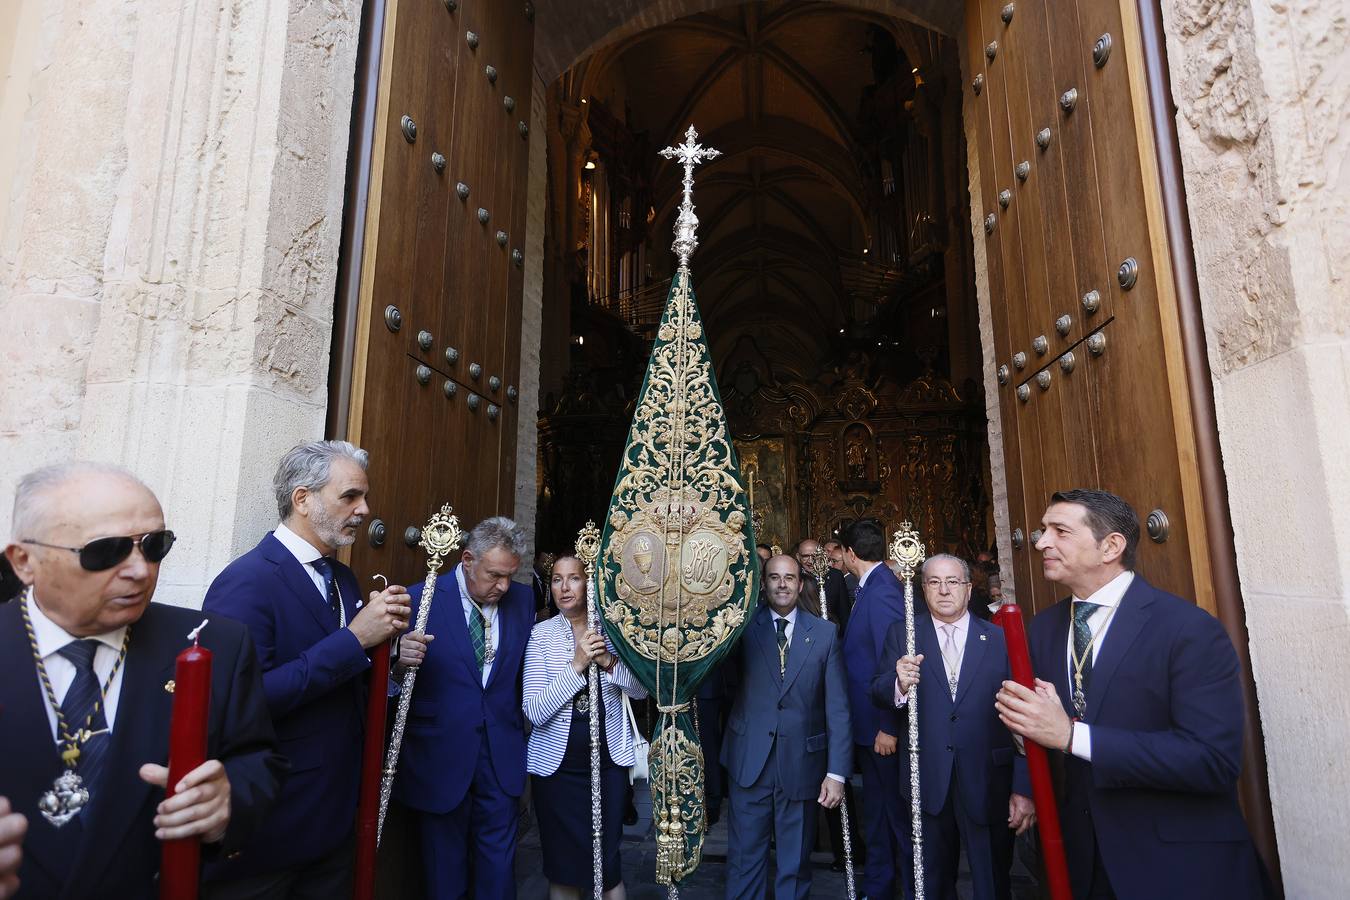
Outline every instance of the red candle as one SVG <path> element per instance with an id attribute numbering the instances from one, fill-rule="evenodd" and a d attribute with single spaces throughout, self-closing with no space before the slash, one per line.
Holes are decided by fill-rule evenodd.
<path id="1" fill-rule="evenodd" d="M 1061 828 L 1045 749 L 1033 741 L 1027 739 L 1024 744 L 1032 786 L 1046 878 L 1052 900 L 1072 900 Z M 1025 628 L 1020 608 L 1015 602 L 1005 602 L 994 615 L 992 620 L 1003 628 L 1013 681 L 1034 689 L 1034 675 Z"/>
<path id="2" fill-rule="evenodd" d="M 362 770 L 356 831 L 356 856 L 353 889 L 354 900 L 372 900 L 374 894 L 378 829 L 379 800 L 384 750 L 384 736 L 388 696 L 387 689 L 391 641 L 375 647 L 371 655 L 372 668 L 364 740 Z"/>
<path id="3" fill-rule="evenodd" d="M 174 796 L 176 786 L 183 778 L 206 761 L 211 680 L 212 654 L 208 649 L 198 646 L 196 636 L 201 626 L 192 634 L 193 644 L 182 651 L 176 659 L 168 768 L 167 797 Z M 201 837 L 163 841 L 160 880 L 160 900 L 195 900 L 199 894 Z"/>

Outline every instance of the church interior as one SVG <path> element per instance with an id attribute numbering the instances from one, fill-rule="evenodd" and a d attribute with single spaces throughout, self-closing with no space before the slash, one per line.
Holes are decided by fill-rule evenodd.
<path id="1" fill-rule="evenodd" d="M 760 542 L 786 548 L 804 536 L 825 537 L 856 517 L 876 517 L 889 532 L 906 520 L 914 522 L 931 547 L 973 557 L 993 541 L 992 509 L 957 46 L 952 39 L 910 22 L 830 3 L 755 2 L 690 16 L 611 41 L 567 69 L 547 90 L 548 173 L 539 418 L 538 547 L 547 550 L 571 546 L 577 522 L 603 515 L 676 260 L 669 247 L 680 196 L 680 167 L 658 155 L 694 125 L 702 143 L 722 152 L 695 173 L 700 248 L 690 264 L 744 478 L 753 484 Z"/>

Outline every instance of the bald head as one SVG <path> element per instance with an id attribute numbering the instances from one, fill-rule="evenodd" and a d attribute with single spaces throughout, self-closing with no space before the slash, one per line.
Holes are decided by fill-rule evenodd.
<path id="1" fill-rule="evenodd" d="M 165 529 L 164 514 L 156 497 L 140 480 L 122 468 L 94 463 L 69 463 L 38 470 L 21 479 L 15 498 L 13 540 L 4 550 L 18 578 L 33 588 L 35 601 L 46 615 L 71 635 L 83 637 L 106 633 L 138 620 L 154 594 L 160 563 L 148 561 L 138 545 L 123 561 L 99 571 L 85 571 L 75 550 L 103 537 L 137 537 Z"/>

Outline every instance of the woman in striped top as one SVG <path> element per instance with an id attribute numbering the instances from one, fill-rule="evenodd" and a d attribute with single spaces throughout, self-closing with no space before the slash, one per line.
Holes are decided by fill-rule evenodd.
<path id="1" fill-rule="evenodd" d="M 586 580 L 581 562 L 575 556 L 562 556 L 554 562 L 550 582 L 552 597 L 561 614 L 534 626 L 525 654 L 523 708 L 533 727 L 527 749 L 527 762 L 541 838 L 544 872 L 549 881 L 551 900 L 575 900 L 591 892 L 590 737 L 587 667 L 593 659 L 600 667 L 602 750 L 601 754 L 603 878 L 605 900 L 624 900 L 619 849 L 626 798 L 627 767 L 635 763 L 634 738 L 622 708 L 622 693 L 638 699 L 647 696 L 643 688 L 602 636 L 588 629 L 586 619 Z"/>

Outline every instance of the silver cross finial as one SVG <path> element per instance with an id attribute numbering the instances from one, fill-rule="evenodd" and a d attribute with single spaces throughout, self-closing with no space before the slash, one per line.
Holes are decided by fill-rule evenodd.
<path id="1" fill-rule="evenodd" d="M 705 148 L 697 143 L 698 133 L 691 124 L 685 135 L 685 144 L 666 148 L 659 153 L 666 159 L 677 159 L 684 169 L 683 184 L 683 198 L 675 226 L 675 239 L 672 248 L 679 258 L 679 268 L 687 269 L 689 259 L 698 244 L 696 233 L 698 222 L 692 201 L 693 179 L 693 169 L 696 164 L 721 156 L 720 151 L 709 147 Z"/>

